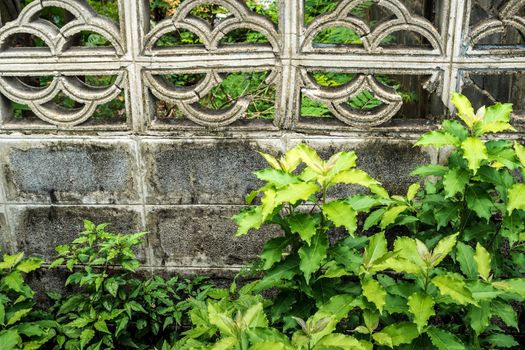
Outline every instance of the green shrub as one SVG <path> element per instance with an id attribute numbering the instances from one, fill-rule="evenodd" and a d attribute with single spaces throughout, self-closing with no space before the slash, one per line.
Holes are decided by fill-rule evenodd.
<path id="1" fill-rule="evenodd" d="M 37 269 L 42 265 L 43 261 L 37 258 L 30 258 L 24 259 L 24 253 L 19 253 L 14 255 L 9 255 L 5 254 L 0 264 L 0 349 L 4 350 L 19 349 L 37 349 L 52 339 L 55 335 L 56 323 L 46 314 L 35 307 L 34 296 L 34 292 L 27 284 L 24 279 L 24 275 Z"/>
<path id="2" fill-rule="evenodd" d="M 167 280 L 157 275 L 145 280 L 137 278 L 135 273 L 140 266 L 135 252 L 143 241 L 145 233 L 127 234 L 117 234 L 105 231 L 107 224 L 97 225 L 85 220 L 85 230 L 69 245 L 57 246 L 59 257 L 50 267 L 54 267 L 63 264 L 72 272 L 66 281 L 66 285 L 74 285 L 77 292 L 64 297 L 54 294 L 49 295 L 56 301 L 52 310 L 60 326 L 56 349 L 107 349 L 120 348 L 151 349 L 152 345 L 161 344 L 165 341 L 173 342 L 178 336 L 185 312 L 190 306 L 185 300 L 189 297 L 203 298 L 211 287 L 203 278 L 198 278 L 193 281 L 180 280 L 176 277 Z"/>
<path id="3" fill-rule="evenodd" d="M 357 157 L 351 152 L 341 152 L 324 161 L 307 145 L 296 146 L 279 159 L 262 153 L 271 167 L 254 173 L 266 184 L 246 197 L 249 205 L 260 195 L 260 204 L 252 205 L 234 217 L 240 236 L 265 224 L 279 225 L 283 235 L 267 242 L 253 272 L 264 274 L 262 278 L 242 288 L 241 295 L 272 289 L 277 295 L 266 308 L 270 323 L 296 340 L 313 329 L 352 335 L 353 348 L 484 349 L 517 347 L 514 337 L 520 330 L 515 306 L 523 304 L 525 293 L 523 242 L 525 227 L 525 147 L 515 142 L 484 137 L 488 134 L 514 130 L 510 124 L 511 104 L 497 104 L 475 112 L 464 95 L 455 94 L 453 100 L 465 125 L 453 120 L 445 120 L 439 130 L 425 133 L 416 146 L 450 147 L 450 155 L 447 165 L 431 165 L 420 167 L 412 174 L 425 177 L 423 189 L 420 183 L 412 184 L 405 196 L 391 196 L 371 177 L 355 167 Z M 357 184 L 368 188 L 372 192 L 334 200 L 327 199 L 327 191 L 336 184 Z M 293 343 L 299 349 L 315 349 L 311 336 L 301 345 Z M 328 308 L 325 321 L 317 324 L 323 318 L 318 313 Z M 349 348 L 333 343 L 332 348 Z M 344 228 L 346 233 L 341 235 L 338 228 Z"/>

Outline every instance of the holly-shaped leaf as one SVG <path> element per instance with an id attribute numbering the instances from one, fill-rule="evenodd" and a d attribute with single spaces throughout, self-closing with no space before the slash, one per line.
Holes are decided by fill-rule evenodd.
<path id="1" fill-rule="evenodd" d="M 474 259 L 474 250 L 469 246 L 462 242 L 458 242 L 456 248 L 456 260 L 459 262 L 462 273 L 466 275 L 468 279 L 473 279 L 477 278 L 478 274 L 476 263 Z"/>
<path id="2" fill-rule="evenodd" d="M 25 273 L 28 273 L 37 269 L 44 263 L 44 260 L 35 257 L 31 257 L 20 262 L 16 267 L 16 269 Z"/>
<path id="3" fill-rule="evenodd" d="M 456 169 L 451 169 L 445 174 L 443 178 L 443 182 L 445 193 L 445 198 L 449 198 L 454 197 L 457 193 L 464 194 L 465 186 L 469 183 L 470 179 L 469 173 L 463 169 L 455 168 Z"/>
<path id="4" fill-rule="evenodd" d="M 301 182 L 300 181 L 297 176 L 285 172 L 281 170 L 268 168 L 255 172 L 256 177 L 271 184 L 276 188 L 280 188 L 289 184 Z"/>
<path id="5" fill-rule="evenodd" d="M 514 184 L 508 191 L 508 199 L 507 210 L 510 216 L 513 211 L 517 209 L 525 211 L 525 184 Z"/>
<path id="6" fill-rule="evenodd" d="M 303 183 L 294 183 L 287 185 L 276 191 L 276 195 L 275 202 L 279 204 L 287 202 L 293 205 L 294 204 L 301 200 L 307 200 L 311 196 L 317 192 L 320 188 L 314 183 L 301 182 Z"/>
<path id="7" fill-rule="evenodd" d="M 457 114 L 460 118 L 467 126 L 470 129 L 472 129 L 474 124 L 477 120 L 474 110 L 470 102 L 467 97 L 463 95 L 458 93 L 454 93 L 451 99 L 457 110 Z"/>
<path id="8" fill-rule="evenodd" d="M 519 330 L 519 327 L 517 318 L 517 314 L 511 304 L 499 300 L 495 300 L 491 302 L 491 311 L 493 315 L 499 317 L 507 326 L 515 328 L 517 330 Z"/>
<path id="9" fill-rule="evenodd" d="M 451 333 L 447 331 L 432 326 L 427 329 L 427 333 L 429 336 L 433 345 L 437 347 L 440 350 L 465 350 L 467 349 L 460 339 Z"/>
<path id="10" fill-rule="evenodd" d="M 367 350 L 356 338 L 346 335 L 337 333 L 333 333 L 325 336 L 317 343 L 315 349 L 317 349 L 317 346 L 324 348 L 331 349 L 360 350 Z M 274 348 L 266 348 L 269 350 Z"/>
<path id="11" fill-rule="evenodd" d="M 499 333 L 501 334 L 493 334 L 484 339 L 484 343 L 485 342 L 491 345 L 491 348 L 514 348 L 520 345 L 514 338 L 510 335 Z"/>
<path id="12" fill-rule="evenodd" d="M 283 253 L 284 248 L 290 243 L 289 239 L 285 237 L 278 237 L 268 240 L 265 244 L 263 250 L 261 254 L 261 259 L 264 263 L 262 269 L 267 270 L 271 268 L 275 263 L 281 261 Z"/>
<path id="13" fill-rule="evenodd" d="M 299 234 L 300 238 L 304 241 L 310 246 L 311 238 L 317 233 L 317 229 L 321 222 L 321 219 L 319 215 L 312 214 L 300 213 L 289 217 L 288 222 L 290 226 L 291 232 Z"/>
<path id="14" fill-rule="evenodd" d="M 485 281 L 489 281 L 491 270 L 491 258 L 489 253 L 481 244 L 477 243 L 476 248 L 476 252 L 474 258 L 479 274 Z"/>
<path id="15" fill-rule="evenodd" d="M 479 187 L 469 187 L 465 192 L 466 197 L 467 207 L 475 212 L 480 218 L 484 218 L 488 222 L 492 214 L 493 203 L 490 196 L 484 190 Z"/>
<path id="16" fill-rule="evenodd" d="M 312 240 L 310 245 L 305 244 L 299 249 L 298 253 L 301 261 L 299 267 L 303 273 L 307 284 L 309 285 L 312 274 L 318 271 L 327 255 L 328 241 L 326 234 L 321 232 L 315 235 Z"/>
<path id="17" fill-rule="evenodd" d="M 385 211 L 382 217 L 380 224 L 381 229 L 385 229 L 389 225 L 394 223 L 399 215 L 408 209 L 408 206 L 404 205 L 395 205 Z"/>
<path id="18" fill-rule="evenodd" d="M 322 210 L 326 217 L 336 225 L 334 226 L 341 226 L 345 228 L 351 235 L 356 231 L 357 227 L 357 214 L 350 204 L 344 201 L 341 200 L 337 201 L 333 201 L 326 204 L 322 205 Z"/>
<path id="19" fill-rule="evenodd" d="M 486 330 L 489 325 L 490 320 L 491 316 L 490 309 L 490 305 L 488 301 L 483 301 L 479 303 L 479 306 L 472 306 L 474 305 L 469 306 L 467 314 L 467 318 L 469 321 L 471 328 L 475 331 L 478 336 Z"/>
<path id="20" fill-rule="evenodd" d="M 517 142 L 515 142 L 514 145 L 514 149 L 516 153 L 516 155 L 520 161 L 520 162 L 522 165 L 522 167 L 525 167 L 525 146 L 522 145 Z"/>
<path id="21" fill-rule="evenodd" d="M 234 221 L 238 226 L 236 234 L 238 236 L 242 236 L 247 234 L 250 229 L 259 229 L 263 222 L 262 207 L 259 206 L 257 207 L 248 208 L 243 210 L 238 214 L 232 217 Z"/>
<path id="22" fill-rule="evenodd" d="M 459 122 L 455 120 L 446 120 L 442 122 L 442 127 L 445 132 L 454 136 L 460 140 L 461 142 L 465 140 L 469 135 L 469 133 L 467 129 Z"/>
<path id="23" fill-rule="evenodd" d="M 281 167 L 278 160 L 273 156 L 272 155 L 261 152 L 258 152 L 268 163 L 272 168 L 276 169 L 281 170 Z"/>
<path id="24" fill-rule="evenodd" d="M 478 305 L 477 301 L 473 297 L 471 293 L 468 289 L 462 277 L 456 274 L 448 273 L 445 275 L 437 276 L 432 279 L 432 283 L 439 289 L 441 294 L 450 296 L 452 300 L 461 305 L 467 305 L 469 304 Z"/>
<path id="25" fill-rule="evenodd" d="M 408 201 L 412 201 L 415 197 L 421 186 L 422 185 L 418 182 L 415 183 L 410 185 L 407 191 L 407 199 Z"/>
<path id="26" fill-rule="evenodd" d="M 354 152 L 338 152 L 331 157 L 326 163 L 326 167 L 329 169 L 327 175 L 328 179 L 342 171 L 351 169 L 356 166 L 357 156 Z"/>
<path id="27" fill-rule="evenodd" d="M 392 324 L 384 328 L 379 332 L 373 334 L 373 338 L 379 345 L 383 345 L 392 348 L 396 347 L 402 344 L 409 344 L 420 335 L 415 324 L 407 322 L 398 323 Z"/>
<path id="28" fill-rule="evenodd" d="M 421 333 L 427 324 L 430 317 L 435 315 L 434 306 L 435 302 L 431 296 L 418 292 L 417 292 L 408 297 L 408 304 L 410 313 L 414 316 L 414 322 L 417 326 L 419 332 Z"/>
<path id="29" fill-rule="evenodd" d="M 309 146 L 305 144 L 300 144 L 294 147 L 295 151 L 300 158 L 304 163 L 318 174 L 323 174 L 325 171 L 324 162 L 319 156 L 314 149 Z"/>
<path id="30" fill-rule="evenodd" d="M 362 292 L 369 302 L 373 303 L 379 311 L 381 314 L 386 303 L 386 299 L 387 293 L 383 286 L 375 280 L 371 278 L 368 278 L 361 282 Z"/>
<path id="31" fill-rule="evenodd" d="M 486 110 L 483 118 L 476 126 L 476 135 L 482 135 L 490 132 L 495 133 L 509 130 L 514 131 L 516 130 L 509 124 L 512 111 L 512 104 L 508 103 L 505 104 L 497 103 L 485 109 Z"/>
<path id="32" fill-rule="evenodd" d="M 476 174 L 481 165 L 481 161 L 488 159 L 488 153 L 487 148 L 484 142 L 478 138 L 474 137 L 469 137 L 460 144 L 463 150 L 463 157 L 467 160 L 468 164 L 468 168 L 473 171 L 474 174 Z"/>
<path id="33" fill-rule="evenodd" d="M 515 279 L 510 279 L 494 282 L 493 281 L 493 286 L 498 289 L 505 291 L 509 293 L 518 295 L 523 299 L 525 299 L 525 278 L 513 278 Z"/>
<path id="34" fill-rule="evenodd" d="M 447 236 L 440 240 L 432 252 L 431 259 L 432 266 L 437 266 L 452 250 L 456 244 L 457 238 L 460 233 L 455 233 L 457 234 Z"/>
<path id="35" fill-rule="evenodd" d="M 364 264 L 369 267 L 379 260 L 388 253 L 387 242 L 385 237 L 384 232 L 379 232 L 369 238 L 369 245 L 365 248 L 364 259 Z"/>
<path id="36" fill-rule="evenodd" d="M 419 146 L 423 147 L 428 146 L 433 146 L 439 148 L 445 146 L 456 146 L 456 147 L 460 146 L 461 142 L 457 137 L 446 132 L 442 131 L 430 131 L 421 136 L 421 137 L 415 144 L 415 146 Z"/>

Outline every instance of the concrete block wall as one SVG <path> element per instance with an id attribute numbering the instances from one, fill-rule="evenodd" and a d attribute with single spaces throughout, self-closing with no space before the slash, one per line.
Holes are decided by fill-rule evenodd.
<path id="1" fill-rule="evenodd" d="M 241 238 L 234 237 L 236 226 L 230 218 L 244 206 L 244 196 L 261 185 L 252 173 L 266 166 L 257 151 L 269 152 L 276 155 L 300 142 L 308 142 L 326 157 L 341 150 L 357 152 L 360 165 L 396 193 L 403 193 L 414 179 L 407 174 L 417 165 L 432 162 L 433 155 L 412 147 L 412 141 L 385 138 L 307 137 L 299 134 L 287 133 L 275 138 L 208 138 L 195 140 L 155 137 L 116 136 L 99 139 L 95 137 L 79 139 L 4 137 L 1 143 L 0 160 L 3 193 L 1 222 L 1 245 L 11 252 L 22 250 L 28 254 L 41 256 L 49 261 L 54 257 L 54 245 L 69 243 L 82 228 L 82 219 L 88 219 L 98 223 L 109 222 L 111 230 L 122 232 L 148 231 L 147 242 L 140 255 L 146 268 L 176 271 L 191 270 L 195 273 L 221 270 L 234 271 L 259 254 L 264 241 L 279 233 L 277 229 L 270 227 Z M 338 189 L 334 196 L 351 195 L 352 189 Z"/>
<path id="2" fill-rule="evenodd" d="M 389 87 L 379 82 L 374 75 L 387 74 L 426 78 L 419 88 L 428 90 L 428 104 L 450 106 L 451 92 L 464 91 L 493 100 L 491 93 L 475 85 L 473 75 L 522 74 L 525 70 L 525 52 L 521 41 L 496 47 L 477 44 L 490 33 L 488 29 L 515 15 L 520 16 L 525 1 L 501 1 L 501 16 L 470 20 L 487 5 L 485 0 L 382 1 L 403 18 L 388 20 L 381 30 L 414 30 L 424 34 L 431 47 L 380 47 L 383 33 L 368 27 L 364 48 L 313 45 L 313 38 L 331 22 L 341 20 L 338 10 L 320 16 L 310 24 L 304 24 L 304 0 L 279 0 L 279 24 L 248 10 L 244 0 L 212 0 L 228 8 L 240 25 L 265 33 L 270 43 L 254 46 L 239 44 L 223 47 L 216 42 L 222 31 L 211 32 L 206 21 L 194 26 L 208 41 L 203 47 L 156 48 L 154 42 L 163 33 L 196 24 L 185 17 L 194 5 L 206 4 L 206 0 L 184 0 L 178 13 L 151 28 L 148 0 L 118 0 L 119 24 L 92 11 L 86 0 L 38 0 L 27 6 L 16 21 L 0 20 L 0 244 L 8 253 L 20 250 L 52 261 L 54 245 L 70 242 L 82 228 L 82 219 L 111 223 L 110 230 L 126 232 L 148 231 L 147 242 L 139 253 L 145 269 L 151 272 L 213 275 L 226 278 L 259 253 L 264 241 L 280 232 L 271 226 L 242 238 L 234 237 L 235 227 L 230 218 L 244 206 L 244 195 L 261 185 L 251 173 L 266 165 L 256 151 L 278 154 L 300 142 L 307 142 L 325 157 L 342 150 L 356 150 L 360 165 L 393 193 L 402 194 L 414 180 L 407 174 L 420 164 L 441 162 L 444 156 L 431 149 L 423 150 L 411 146 L 423 132 L 437 127 L 440 117 L 422 115 L 415 119 L 402 118 L 398 113 L 404 101 Z M 268 83 L 276 87 L 274 120 L 246 120 L 248 99 L 238 99 L 231 108 L 213 111 L 195 107 L 196 101 L 224 79 L 222 73 L 268 71 Z M 33 21 L 46 6 L 64 7 L 76 21 L 102 31 L 112 47 L 79 48 L 67 44 L 68 33 L 49 38 L 45 35 L 59 32 L 59 28 L 35 27 Z M 119 95 L 125 100 L 124 116 L 113 124 L 93 119 L 94 109 Z M 181 89 L 160 82 L 161 75 L 203 73 L 207 84 Z M 8 36 L 29 31 L 46 36 L 49 50 L 33 47 L 9 47 Z M 364 112 L 353 110 L 345 103 L 363 89 L 371 92 L 383 102 L 382 107 Z M 355 74 L 355 80 L 337 87 L 322 87 L 310 79 L 315 71 Z M 327 105 L 333 118 L 306 118 L 300 114 L 303 95 Z M 173 104 L 185 113 L 186 119 L 166 121 L 156 115 L 155 100 Z M 109 75 L 117 77 L 107 88 L 90 89 L 76 76 Z M 53 98 L 66 91 L 86 108 L 66 109 L 50 105 Z M 35 116 L 26 120 L 15 115 L 12 102 L 27 105 Z M 44 76 L 53 78 L 45 90 L 27 86 L 31 80 Z M 509 85 L 509 91 L 525 91 L 523 76 Z M 333 197 L 355 193 L 356 188 L 334 188 Z M 506 136 L 523 140 L 525 128 L 519 123 L 518 132 Z M 338 9 L 348 11 L 351 0 L 340 0 Z M 515 119 L 523 121 L 523 111 L 517 111 Z M 509 93 L 520 106 L 524 100 Z"/>

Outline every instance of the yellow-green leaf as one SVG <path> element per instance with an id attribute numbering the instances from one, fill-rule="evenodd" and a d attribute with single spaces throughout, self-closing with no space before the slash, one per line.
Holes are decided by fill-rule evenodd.
<path id="1" fill-rule="evenodd" d="M 272 168 L 276 169 L 281 170 L 281 167 L 277 159 L 271 155 L 262 152 L 258 152 L 268 163 Z"/>
<path id="2" fill-rule="evenodd" d="M 447 331 L 434 327 L 429 327 L 427 331 L 433 345 L 437 347 L 440 350 L 465 350 L 467 349 L 460 339 L 451 333 Z"/>
<path id="3" fill-rule="evenodd" d="M 238 214 L 232 217 L 232 218 L 238 226 L 236 234 L 237 236 L 241 236 L 247 234 L 251 228 L 259 229 L 263 222 L 262 207 L 258 206 L 258 207 L 249 208 L 242 211 Z"/>
<path id="4" fill-rule="evenodd" d="M 418 182 L 409 186 L 407 193 L 407 199 L 410 201 L 412 201 L 415 197 L 421 186 L 419 182 Z"/>
<path id="5" fill-rule="evenodd" d="M 484 280 L 488 280 L 490 276 L 491 270 L 491 258 L 489 253 L 481 244 L 477 243 L 476 248 L 476 252 L 474 256 L 474 259 L 476 263 L 479 274 Z"/>
<path id="6" fill-rule="evenodd" d="M 525 146 L 522 145 L 517 142 L 515 142 L 514 145 L 514 149 L 518 158 L 520 161 L 523 167 L 525 167 Z"/>
<path id="7" fill-rule="evenodd" d="M 515 130 L 509 123 L 512 110 L 512 104 L 508 103 L 505 104 L 497 103 L 485 109 L 483 117 L 476 126 L 476 135 L 482 135 L 489 132 L 495 132 L 493 133 L 509 130 Z"/>
<path id="8" fill-rule="evenodd" d="M 19 263 L 16 267 L 16 269 L 25 273 L 28 273 L 37 269 L 45 262 L 41 258 L 31 257 Z"/>
<path id="9" fill-rule="evenodd" d="M 432 297 L 426 294 L 417 292 L 408 297 L 408 304 L 410 313 L 414 316 L 414 322 L 417 326 L 419 332 L 421 333 L 427 324 L 430 317 L 435 315 L 434 305 L 435 303 Z"/>
<path id="10" fill-rule="evenodd" d="M 443 176 L 443 184 L 445 192 L 445 198 L 449 198 L 453 197 L 458 193 L 463 194 L 465 187 L 469 182 L 470 179 L 468 171 L 461 169 L 451 169 Z"/>
<path id="11" fill-rule="evenodd" d="M 398 323 L 392 324 L 384 328 L 379 332 L 373 334 L 373 338 L 378 344 L 386 346 L 393 348 L 398 346 L 402 344 L 409 344 L 420 335 L 415 324 L 407 322 Z"/>
<path id="12" fill-rule="evenodd" d="M 86 329 L 84 330 L 83 330 L 80 336 L 80 345 L 81 349 L 84 349 L 89 343 L 93 338 L 95 336 L 95 332 L 91 329 Z"/>
<path id="13" fill-rule="evenodd" d="M 254 173 L 258 179 L 268 182 L 277 188 L 277 189 L 292 183 L 296 183 L 300 182 L 297 176 L 288 173 L 278 169 L 273 169 L 268 168 L 261 170 Z"/>
<path id="14" fill-rule="evenodd" d="M 273 189 L 267 189 L 264 193 L 262 198 L 261 201 L 261 207 L 262 221 L 266 220 L 269 215 L 273 213 L 274 209 L 282 203 L 277 202 L 276 198 L 277 194 Z"/>
<path id="15" fill-rule="evenodd" d="M 514 184 L 508 191 L 508 201 L 507 208 L 509 215 L 516 209 L 525 210 L 525 184 Z"/>
<path id="16" fill-rule="evenodd" d="M 473 171 L 475 175 L 481 164 L 482 160 L 488 159 L 488 152 L 486 146 L 484 142 L 478 138 L 470 137 L 462 142 L 461 146 L 464 152 L 463 157 L 467 160 L 469 169 Z"/>
<path id="17" fill-rule="evenodd" d="M 340 172 L 332 178 L 331 184 L 334 185 L 339 183 L 348 184 L 353 184 L 360 185 L 365 187 L 369 187 L 373 185 L 378 185 L 379 183 L 364 171 L 357 169 L 351 169 Z"/>
<path id="18" fill-rule="evenodd" d="M 409 208 L 405 205 L 398 205 L 390 208 L 383 214 L 380 225 L 381 228 L 384 229 L 389 225 L 394 223 L 399 215 Z"/>
<path id="19" fill-rule="evenodd" d="M 361 282 L 362 290 L 363 290 L 363 294 L 369 302 L 373 303 L 379 311 L 381 314 L 386 303 L 386 298 L 387 294 L 386 291 L 380 283 L 373 279 L 367 279 Z"/>
<path id="20" fill-rule="evenodd" d="M 226 338 L 222 338 L 215 343 L 210 349 L 211 350 L 228 350 L 235 349 L 236 345 L 238 345 L 238 341 L 236 337 L 224 337 Z"/>
<path id="21" fill-rule="evenodd" d="M 464 281 L 458 276 L 450 273 L 446 275 L 437 276 L 432 279 L 432 283 L 439 289 L 441 294 L 450 296 L 455 302 L 461 305 L 465 305 L 469 304 L 478 305 L 476 301 L 473 297 L 471 293 L 468 289 Z"/>
<path id="22" fill-rule="evenodd" d="M 4 254 L 3 259 L 5 261 L 0 262 L 0 269 L 9 269 L 14 267 L 17 263 L 21 261 L 24 256 L 24 255 L 23 251 L 14 255 L 12 255 Z"/>
<path id="23" fill-rule="evenodd" d="M 323 174 L 325 170 L 324 166 L 324 162 L 318 155 L 314 149 L 309 146 L 305 144 L 300 144 L 294 148 L 303 162 L 307 164 L 312 170 L 319 174 Z"/>
<path id="24" fill-rule="evenodd" d="M 357 227 L 357 214 L 350 204 L 344 201 L 332 201 L 322 206 L 322 210 L 325 216 L 337 226 L 341 226 L 345 228 L 351 235 L 356 231 Z"/>
<path id="25" fill-rule="evenodd" d="M 10 314 L 8 319 L 7 322 L 7 326 L 12 325 L 19 321 L 25 316 L 31 312 L 32 311 L 29 307 L 29 309 L 24 309 L 18 310 L 12 314 Z"/>
<path id="26" fill-rule="evenodd" d="M 452 250 L 456 244 L 457 238 L 460 233 L 455 233 L 457 234 L 447 236 L 440 240 L 432 252 L 431 262 L 434 267 L 438 265 Z"/>
<path id="27" fill-rule="evenodd" d="M 328 170 L 327 177 L 331 177 L 342 171 L 351 169 L 351 168 L 355 167 L 357 159 L 355 152 L 338 152 L 331 157 L 326 163 L 326 166 Z"/>
<path id="28" fill-rule="evenodd" d="M 311 215 L 303 213 L 299 213 L 289 217 L 288 222 L 290 226 L 291 231 L 300 235 L 301 239 L 309 245 L 312 237 L 316 234 L 317 228 L 320 224 L 321 220 L 320 216 L 315 215 Z"/>
<path id="29" fill-rule="evenodd" d="M 502 290 L 509 293 L 518 295 L 525 299 L 525 278 L 513 278 L 515 279 L 510 279 L 494 282 L 493 281 L 493 286 L 498 289 Z"/>
<path id="30" fill-rule="evenodd" d="M 236 330 L 236 326 L 234 321 L 230 317 L 226 316 L 226 312 L 222 310 L 220 305 L 209 301 L 207 307 L 209 322 L 220 330 L 223 335 L 234 335 Z"/>
<path id="31" fill-rule="evenodd" d="M 423 146 L 421 147 L 429 146 L 433 146 L 439 148 L 445 146 L 459 146 L 462 142 L 455 136 L 443 131 L 430 131 L 421 136 L 419 140 L 415 144 L 415 146 Z"/>
<path id="32" fill-rule="evenodd" d="M 268 327 L 268 322 L 262 303 L 259 302 L 248 309 L 244 313 L 242 317 L 245 325 L 250 328 L 254 328 L 259 327 L 263 328 Z"/>
<path id="33" fill-rule="evenodd" d="M 457 110 L 457 114 L 467 126 L 470 129 L 472 129 L 475 122 L 477 121 L 474 110 L 468 98 L 463 95 L 458 93 L 454 93 L 452 97 L 452 102 L 455 106 Z"/>
<path id="34" fill-rule="evenodd" d="M 293 204 L 300 200 L 306 200 L 312 195 L 316 193 L 320 189 L 317 185 L 313 183 L 298 183 L 296 184 L 290 184 L 276 191 L 276 196 L 275 201 L 280 204 L 286 202 Z"/>
<path id="35" fill-rule="evenodd" d="M 398 237 L 394 243 L 394 251 L 396 252 L 396 256 L 388 261 L 388 263 L 394 271 L 401 272 L 418 274 L 422 272 L 427 266 L 418 253 L 417 244 L 415 240 L 408 237 Z"/>
<path id="36" fill-rule="evenodd" d="M 316 345 L 315 349 L 319 346 L 330 348 L 338 348 L 348 350 L 367 350 L 358 340 L 353 337 L 346 335 L 337 333 L 333 333 L 327 335 L 320 340 Z M 272 349 L 266 349 L 269 350 L 274 350 Z"/>
<path id="37" fill-rule="evenodd" d="M 102 332 L 109 334 L 111 334 L 111 333 L 108 328 L 106 322 L 103 320 L 99 320 L 93 324 L 94 328 L 99 331 Z"/>

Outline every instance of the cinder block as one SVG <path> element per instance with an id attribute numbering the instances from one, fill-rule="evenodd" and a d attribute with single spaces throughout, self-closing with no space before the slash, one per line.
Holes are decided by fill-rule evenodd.
<path id="1" fill-rule="evenodd" d="M 123 204 L 136 203 L 139 199 L 139 193 L 135 170 L 137 166 L 129 143 L 90 143 L 78 141 L 76 142 L 8 144 L 3 147 L 8 201 L 13 202 L 48 203 Z"/>
<path id="2" fill-rule="evenodd" d="M 251 191 L 260 187 L 261 183 L 252 173 L 267 166 L 265 161 L 256 151 L 263 151 L 276 154 L 282 147 L 281 140 L 277 139 L 264 142 L 243 140 L 239 141 L 218 141 L 186 142 L 182 141 L 155 143 L 147 143 L 143 145 L 143 155 L 146 163 L 147 173 L 146 179 L 148 188 L 148 196 L 147 200 L 149 204 L 244 204 L 244 196 Z"/>
<path id="3" fill-rule="evenodd" d="M 27 256 L 38 256 L 43 258 L 47 261 L 51 261 L 56 255 L 54 247 L 58 245 L 70 243 L 76 237 L 78 233 L 83 231 L 83 219 L 87 219 L 97 224 L 106 223 L 111 223 L 106 229 L 112 232 L 133 233 L 143 231 L 141 226 L 140 213 L 132 208 L 88 207 L 24 206 L 10 207 L 10 213 L 15 224 L 14 233 L 16 240 L 17 249 L 25 252 Z M 145 256 L 145 244 L 137 251 L 142 261 Z"/>
<path id="4" fill-rule="evenodd" d="M 150 234 L 149 240 L 151 245 L 155 261 L 154 266 L 218 267 L 240 265 L 249 261 L 259 255 L 265 241 L 272 237 L 280 234 L 277 227 L 264 227 L 259 231 L 254 232 L 242 237 L 235 237 L 236 226 L 230 217 L 239 211 L 239 207 L 209 206 L 198 207 L 167 207 L 153 208 L 148 214 L 148 230 Z"/>

